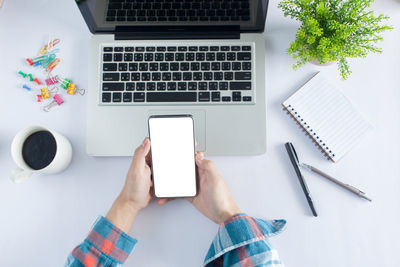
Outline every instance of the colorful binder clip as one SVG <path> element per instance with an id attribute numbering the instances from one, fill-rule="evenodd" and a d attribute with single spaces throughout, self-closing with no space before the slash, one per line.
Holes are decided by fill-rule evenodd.
<path id="1" fill-rule="evenodd" d="M 52 77 L 49 77 L 49 78 L 45 80 L 47 86 L 56 84 L 57 82 L 58 84 L 58 77 L 56 76 Z"/>
<path id="2" fill-rule="evenodd" d="M 51 102 L 42 109 L 47 112 L 53 107 L 57 105 L 59 106 L 60 105 L 64 103 L 64 102 L 60 95 L 59 94 L 55 94 L 53 97 L 53 101 Z"/>
<path id="3" fill-rule="evenodd" d="M 67 90 L 67 87 L 68 89 L 70 82 L 71 84 L 71 80 L 70 80 L 66 78 L 62 80 L 60 80 L 61 85 L 60 86 L 60 87 L 66 90 Z"/>
<path id="4" fill-rule="evenodd" d="M 40 89 L 42 97 L 42 99 L 46 99 L 51 97 L 50 96 L 48 89 L 46 87 L 42 87 L 44 88 Z"/>
<path id="5" fill-rule="evenodd" d="M 75 84 L 71 83 L 70 83 L 67 89 L 67 94 L 72 95 L 78 94 L 79 93 L 80 95 L 84 95 L 85 93 L 85 89 L 81 89 L 77 88 Z"/>

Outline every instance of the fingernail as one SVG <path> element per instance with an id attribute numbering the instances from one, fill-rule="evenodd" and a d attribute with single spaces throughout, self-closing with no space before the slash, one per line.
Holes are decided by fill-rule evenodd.
<path id="1" fill-rule="evenodd" d="M 201 162 L 204 158 L 204 154 L 200 152 L 198 155 L 199 162 L 200 160 Z"/>
<path id="2" fill-rule="evenodd" d="M 142 143 L 143 148 L 147 143 L 147 140 L 149 139 L 145 138 Z"/>

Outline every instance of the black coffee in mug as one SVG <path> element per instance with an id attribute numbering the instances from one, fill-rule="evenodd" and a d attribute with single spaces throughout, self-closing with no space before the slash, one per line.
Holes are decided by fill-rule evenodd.
<path id="1" fill-rule="evenodd" d="M 35 170 L 39 170 L 44 168 L 48 166 L 53 160 L 55 156 L 57 150 L 57 146 L 56 141 L 53 135 L 48 131 L 38 131 L 28 136 L 23 144 L 22 151 L 22 155 L 25 162 L 29 167 Z"/>

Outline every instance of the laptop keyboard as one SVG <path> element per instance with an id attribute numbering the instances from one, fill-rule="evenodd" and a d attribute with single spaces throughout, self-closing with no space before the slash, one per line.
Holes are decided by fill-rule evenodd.
<path id="1" fill-rule="evenodd" d="M 250 7 L 249 0 L 189 0 L 181 1 L 159 0 L 109 0 L 107 12 L 106 21 L 110 22 L 115 21 L 121 22 L 126 21 L 136 21 L 140 22 L 151 21 L 158 21 L 162 22 L 167 21 L 242 21 L 250 21 Z"/>
<path id="2" fill-rule="evenodd" d="M 250 104 L 254 103 L 252 59 L 253 55 L 253 45 L 240 43 L 240 45 L 188 46 L 106 46 L 102 47 L 102 60 L 101 103 L 110 104 L 138 105 L 148 103 L 178 103 L 203 104 L 207 103 L 214 104 Z"/>

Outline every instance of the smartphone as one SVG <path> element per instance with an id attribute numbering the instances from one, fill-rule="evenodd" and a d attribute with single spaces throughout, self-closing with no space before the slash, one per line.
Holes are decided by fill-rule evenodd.
<path id="1" fill-rule="evenodd" d="M 159 198 L 192 197 L 196 196 L 197 192 L 197 184 L 195 162 L 195 148 L 194 125 L 193 119 L 191 115 L 154 115 L 149 117 L 148 122 L 149 136 L 151 144 L 152 173 L 155 196 Z"/>

